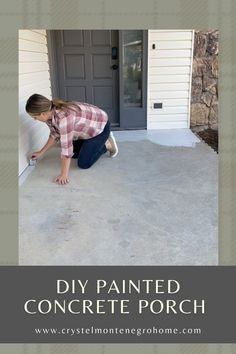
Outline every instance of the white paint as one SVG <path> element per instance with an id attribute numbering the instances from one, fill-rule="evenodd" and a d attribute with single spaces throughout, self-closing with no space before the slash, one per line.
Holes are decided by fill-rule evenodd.
<path id="1" fill-rule="evenodd" d="M 31 153 L 40 149 L 47 139 L 49 131 L 47 127 L 44 123 L 33 121 L 25 111 L 25 105 L 28 97 L 34 93 L 39 93 L 51 99 L 51 86 L 49 70 L 49 64 L 47 43 L 46 30 L 19 30 L 19 121 L 19 175 L 25 171 L 21 180 L 24 180 L 24 176 L 32 170 L 32 166 L 26 171 Z"/>
<path id="2" fill-rule="evenodd" d="M 20 174 L 18 181 L 20 187 L 26 180 L 30 174 L 35 168 L 35 166 L 32 166 L 30 165 L 26 167 L 24 171 L 22 171 L 21 176 Z"/>
<path id="3" fill-rule="evenodd" d="M 195 147 L 196 144 L 200 142 L 196 135 L 189 129 L 163 129 L 159 130 L 148 130 L 126 131 L 117 131 L 113 132 L 117 142 L 134 141 L 148 140 L 156 144 L 165 146 L 180 147 Z"/>
<path id="4" fill-rule="evenodd" d="M 193 40 L 194 34 L 193 30 L 148 30 L 148 91 L 147 130 L 158 129 L 178 129 L 189 128 L 190 120 L 190 106 L 191 84 L 192 70 Z M 154 103 L 163 103 L 162 109 L 154 109 Z M 155 44 L 155 49 L 152 48 Z"/>

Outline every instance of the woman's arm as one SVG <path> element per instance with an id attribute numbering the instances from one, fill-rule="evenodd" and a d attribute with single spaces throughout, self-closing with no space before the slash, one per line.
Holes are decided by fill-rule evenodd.
<path id="1" fill-rule="evenodd" d="M 74 114 L 73 112 L 67 113 L 69 112 L 65 112 L 65 116 L 60 119 L 59 126 L 60 135 L 61 149 L 61 174 L 54 179 L 54 182 L 56 182 L 63 185 L 69 183 L 69 170 L 70 166 L 71 158 L 73 155 L 73 144 L 74 122 Z"/>
<path id="2" fill-rule="evenodd" d="M 35 152 L 32 154 L 32 158 L 38 159 L 40 157 L 53 146 L 55 145 L 57 141 L 53 138 L 50 135 L 47 142 L 40 151 Z"/>
<path id="3" fill-rule="evenodd" d="M 57 141 L 52 137 L 50 135 L 47 142 L 40 151 L 43 155 L 46 151 L 47 151 L 53 146 L 55 145 Z"/>
<path id="4" fill-rule="evenodd" d="M 62 158 L 61 161 L 61 174 L 53 180 L 55 181 L 53 182 L 57 182 L 59 184 L 64 184 L 62 185 L 69 183 L 69 179 L 68 174 L 69 176 L 69 170 L 70 166 L 71 158 Z"/>

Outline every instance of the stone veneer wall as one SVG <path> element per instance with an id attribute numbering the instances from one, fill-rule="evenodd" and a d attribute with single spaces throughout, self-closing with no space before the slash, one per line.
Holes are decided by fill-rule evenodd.
<path id="1" fill-rule="evenodd" d="M 192 83 L 191 106 L 191 116 L 190 125 L 193 130 L 198 131 L 209 128 L 214 129 L 218 129 L 218 57 L 219 45 L 218 38 L 219 34 L 218 30 L 212 30 L 208 31 L 195 31 L 194 47 L 193 62 Z"/>

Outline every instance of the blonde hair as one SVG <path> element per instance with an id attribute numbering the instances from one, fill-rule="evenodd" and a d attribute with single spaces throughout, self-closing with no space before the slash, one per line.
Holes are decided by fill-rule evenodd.
<path id="1" fill-rule="evenodd" d="M 72 101 L 67 101 L 59 99 L 56 99 L 50 100 L 44 96 L 43 96 L 39 94 L 33 94 L 27 100 L 25 108 L 27 113 L 32 114 L 38 114 L 52 110 L 52 108 L 60 109 L 71 108 L 73 109 L 73 107 L 76 104 Z"/>

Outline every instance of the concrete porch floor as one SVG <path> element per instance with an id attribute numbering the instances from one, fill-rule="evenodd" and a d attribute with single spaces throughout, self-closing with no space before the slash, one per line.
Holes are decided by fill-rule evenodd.
<path id="1" fill-rule="evenodd" d="M 197 143 L 198 139 L 188 130 L 182 131 L 159 131 L 115 132 L 119 146 L 118 158 L 112 159 L 105 155 L 89 170 L 81 170 L 77 168 L 76 161 L 72 160 L 69 185 L 59 186 L 51 182 L 60 170 L 60 148 L 51 149 L 35 168 L 27 168 L 31 172 L 19 188 L 19 261 L 21 265 L 216 265 L 218 261 L 218 161 L 217 154 L 203 142 Z"/>

